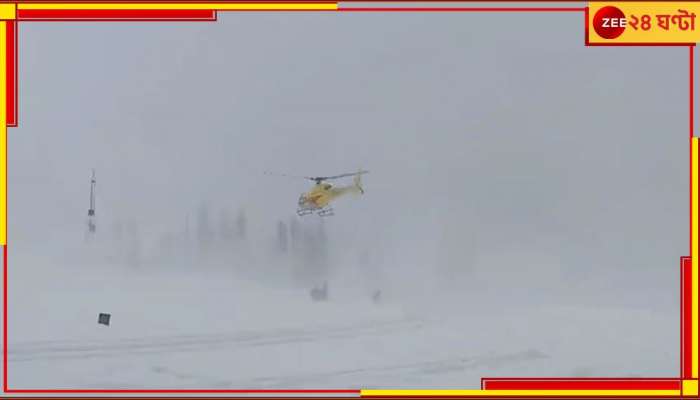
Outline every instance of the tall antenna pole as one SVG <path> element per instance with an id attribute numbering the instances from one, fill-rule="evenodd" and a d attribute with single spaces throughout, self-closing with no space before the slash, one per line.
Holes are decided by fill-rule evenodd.
<path id="1" fill-rule="evenodd" d="M 96 182 L 95 171 L 93 168 L 92 173 L 90 192 L 90 206 L 88 212 L 88 229 L 90 233 L 94 233 L 96 231 L 95 216 L 95 192 Z"/>

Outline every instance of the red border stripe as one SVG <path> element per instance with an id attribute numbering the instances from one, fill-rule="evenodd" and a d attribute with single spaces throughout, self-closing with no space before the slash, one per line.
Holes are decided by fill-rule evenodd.
<path id="1" fill-rule="evenodd" d="M 572 378 L 570 379 L 557 380 L 547 379 L 507 379 L 501 380 L 485 379 L 483 382 L 483 388 L 489 390 L 681 390 L 681 381 L 678 379 L 648 379 L 640 380 L 618 379 L 580 379 Z"/>
<path id="2" fill-rule="evenodd" d="M 40 389 L 36 390 L 32 389 L 6 389 L 5 393 L 32 393 L 36 394 L 49 393 L 161 393 L 165 394 L 172 393 L 225 393 L 274 394 L 302 394 L 306 393 L 311 394 L 360 394 L 360 389 Z"/>
<path id="3" fill-rule="evenodd" d="M 17 126 L 16 101 L 17 97 L 16 82 L 17 84 L 16 67 L 16 48 L 17 50 L 16 41 L 16 35 L 17 21 L 7 21 L 6 40 L 6 110 L 7 126 Z"/>
<path id="4" fill-rule="evenodd" d="M 692 282 L 692 265 L 690 256 L 682 258 L 682 272 L 681 276 L 682 288 L 682 305 L 681 309 L 682 315 L 682 351 L 681 355 L 682 367 L 682 378 L 691 378 L 691 330 L 692 292 L 691 284 Z"/>
<path id="5" fill-rule="evenodd" d="M 143 10 L 116 10 L 112 9 L 98 10 L 62 10 L 20 9 L 17 16 L 19 20 L 23 20 L 27 21 L 32 20 L 138 20 L 186 20 L 191 21 L 195 20 L 212 21 L 216 20 L 216 12 L 213 10 L 171 10 L 167 9 Z"/>
<path id="6" fill-rule="evenodd" d="M 109 4 L 123 2 L 121 3 L 137 4 L 176 3 L 174 4 L 183 3 L 189 4 L 198 2 L 191 0 L 133 0 L 125 1 L 103 0 L 22 0 L 21 3 L 78 3 L 101 4 Z M 305 4 L 309 3 L 318 4 L 337 4 L 337 1 L 331 0 L 247 0 L 206 0 L 206 3 L 221 3 L 228 4 L 232 3 L 255 4 L 297 4 L 301 3 Z M 469 0 L 448 0 L 448 1 L 469 2 Z M 580 2 L 580 0 L 568 0 L 571 2 Z M 373 1 L 371 0 L 360 0 L 362 2 Z M 560 2 L 562 0 L 548 0 Z M 531 0 L 520 0 L 523 1 L 533 1 Z M 637 0 L 627 0 L 630 1 L 639 1 Z M 415 0 L 423 2 L 423 0 Z"/>
<path id="7" fill-rule="evenodd" d="M 374 12 L 583 12 L 585 8 L 565 7 L 345 7 L 339 6 L 337 11 Z"/>

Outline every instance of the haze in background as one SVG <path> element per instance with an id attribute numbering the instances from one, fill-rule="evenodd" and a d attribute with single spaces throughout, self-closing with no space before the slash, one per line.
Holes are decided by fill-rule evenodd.
<path id="1" fill-rule="evenodd" d="M 113 301 L 127 312 L 143 305 L 134 293 L 164 293 L 187 276 L 221 278 L 250 291 L 256 300 L 242 306 L 246 313 L 290 313 L 276 293 L 298 293 L 299 303 L 292 312 L 325 318 L 354 318 L 369 313 L 381 321 L 387 310 L 394 316 L 476 320 L 478 314 L 518 324 L 528 341 L 564 325 L 559 342 L 567 342 L 566 332 L 618 323 L 603 335 L 614 342 L 632 333 L 655 338 L 629 350 L 667 346 L 659 357 L 611 367 L 603 359 L 593 367 L 574 359 L 564 366 L 544 339 L 534 347 L 514 347 L 515 354 L 550 357 L 546 364 L 563 374 L 674 373 L 677 365 L 678 262 L 688 251 L 687 48 L 585 48 L 578 14 L 263 14 L 221 14 L 217 23 L 118 24 L 62 23 L 23 25 L 20 34 L 20 127 L 9 131 L 9 221 L 11 297 L 10 317 L 41 309 L 22 306 L 31 297 L 70 311 L 71 300 L 61 305 L 60 281 L 91 277 L 71 290 L 92 289 L 76 303 L 99 302 L 101 288 L 114 287 L 113 274 L 128 282 L 147 276 L 155 281 Z M 324 245 L 308 250 L 324 257 L 311 273 L 307 257 L 279 254 L 276 226 L 291 227 L 299 194 L 309 188 L 309 182 L 263 175 L 264 171 L 316 176 L 352 172 L 362 167 L 372 172 L 363 177 L 366 194 L 360 199 L 342 199 L 335 206 L 336 215 L 321 222 L 313 215 L 297 222 L 310 233 L 323 229 Z M 462 378 L 400 380 L 375 373 L 350 378 L 342 374 L 303 381 L 292 379 L 271 385 L 460 385 Z M 206 250 L 194 239 L 203 218 L 213 232 L 243 213 L 247 222 L 246 245 L 219 237 Z M 181 330 L 218 332 L 231 327 L 209 327 L 202 307 L 216 307 L 218 301 L 175 311 L 177 299 L 158 304 L 158 313 L 177 313 Z M 96 168 L 99 246 L 85 240 L 90 171 Z M 320 317 L 305 290 L 325 281 L 340 302 Z M 22 341 L 36 322 L 28 316 L 11 329 L 10 341 Z M 470 343 L 471 324 L 457 325 L 450 346 Z M 599 311 L 540 315 L 537 310 L 554 305 Z M 138 249 L 114 242 L 115 231 L 138 240 Z M 34 293 L 32 281 L 43 274 L 56 278 Z M 387 308 L 363 302 L 380 289 Z M 376 360 L 393 359 L 403 349 L 401 340 L 389 340 L 398 350 Z M 51 329 L 61 331 L 65 319 L 53 312 Z M 11 375 L 23 383 L 31 382 L 27 368 Z M 498 333 L 479 332 L 496 349 Z M 203 297 L 213 288 L 202 282 L 195 293 Z M 599 357 L 622 358 L 601 347 Z M 579 348 L 604 346 L 598 339 Z M 482 377 L 490 366 L 472 368 Z M 426 334 L 425 341 L 440 341 L 439 336 Z M 329 358 L 343 366 L 343 354 Z M 115 388 L 134 383 L 124 377 Z"/>

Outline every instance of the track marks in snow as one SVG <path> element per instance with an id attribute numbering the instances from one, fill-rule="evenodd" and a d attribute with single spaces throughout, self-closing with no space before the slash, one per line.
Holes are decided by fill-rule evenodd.
<path id="1" fill-rule="evenodd" d="M 377 388 L 382 386 L 370 384 L 373 382 L 394 382 L 401 381 L 415 384 L 432 375 L 438 375 L 463 372 L 467 370 L 495 369 L 520 363 L 546 359 L 547 355 L 537 350 L 532 349 L 523 351 L 501 354 L 495 354 L 491 353 L 477 356 L 467 356 L 410 363 L 389 363 L 385 365 L 363 368 L 341 369 L 319 372 L 311 372 L 288 375 L 258 377 L 253 379 L 240 381 L 193 375 L 178 372 L 171 368 L 163 367 L 154 367 L 151 371 L 172 377 L 183 383 L 187 382 L 191 385 L 221 389 L 266 388 L 340 387 L 338 385 L 353 387 Z"/>
<path id="2" fill-rule="evenodd" d="M 230 347 L 246 347 L 284 345 L 294 343 L 349 339 L 359 337 L 391 334 L 400 331 L 421 329 L 424 323 L 419 320 L 396 320 L 398 321 L 376 322 L 353 326 L 306 329 L 302 328 L 253 331 L 242 331 L 233 333 L 194 335 L 160 336 L 137 338 L 130 338 L 108 341 L 46 341 L 17 343 L 8 345 L 8 362 L 25 362 L 39 360 L 72 359 L 83 359 L 109 357 L 119 357 L 131 355 L 207 351 Z"/>

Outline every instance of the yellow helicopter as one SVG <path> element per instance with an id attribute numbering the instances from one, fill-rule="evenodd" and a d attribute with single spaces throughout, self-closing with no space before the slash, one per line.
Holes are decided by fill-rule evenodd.
<path id="1" fill-rule="evenodd" d="M 360 170 L 358 172 L 348 173 L 332 176 L 313 177 L 266 173 L 266 174 L 305 179 L 314 181 L 315 185 L 308 191 L 299 196 L 297 214 L 300 216 L 305 216 L 315 212 L 322 217 L 335 215 L 333 209 L 330 205 L 331 202 L 338 198 L 347 194 L 364 194 L 364 190 L 361 184 L 361 175 L 368 173 L 370 171 Z M 326 181 L 354 176 L 352 185 L 342 186 L 335 186 Z"/>

